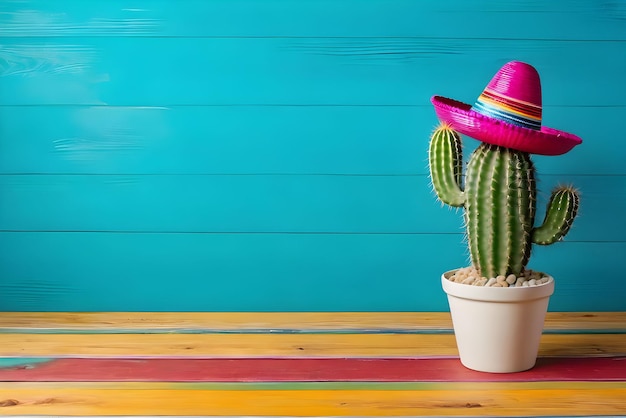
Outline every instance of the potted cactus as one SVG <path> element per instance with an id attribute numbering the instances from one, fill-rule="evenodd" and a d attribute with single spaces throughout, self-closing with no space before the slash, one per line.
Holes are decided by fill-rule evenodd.
<path id="1" fill-rule="evenodd" d="M 573 134 L 541 126 L 542 107 L 539 74 L 530 64 L 514 61 L 502 66 L 473 106 L 440 96 L 431 99 L 441 123 L 431 136 L 429 152 L 430 175 L 435 192 L 442 202 L 455 207 L 463 207 L 467 240 L 472 266 L 446 272 L 442 276 L 442 286 L 448 297 L 461 362 L 470 369 L 488 372 L 515 372 L 530 369 L 535 364 L 549 298 L 555 288 L 552 276 L 526 269 L 533 244 L 546 245 L 554 243 L 567 234 L 577 213 L 579 202 L 578 192 L 572 187 L 558 187 L 552 192 L 542 225 L 535 226 L 536 202 L 536 179 L 531 154 L 561 155 L 583 141 Z M 460 133 L 482 142 L 470 156 L 464 176 Z"/>

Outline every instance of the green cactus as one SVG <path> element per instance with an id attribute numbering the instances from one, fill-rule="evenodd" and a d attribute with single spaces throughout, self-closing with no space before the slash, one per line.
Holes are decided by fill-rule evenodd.
<path id="1" fill-rule="evenodd" d="M 483 143 L 473 152 L 468 163 L 464 186 L 462 175 L 462 158 L 461 137 L 449 125 L 441 124 L 434 132 L 430 140 L 429 159 L 431 180 L 438 197 L 444 203 L 457 207 L 464 207 L 464 217 L 472 265 L 486 278 L 512 274 L 518 276 L 523 273 L 529 260 L 532 244 L 548 245 L 557 241 L 567 234 L 578 211 L 579 195 L 573 187 L 557 187 L 552 193 L 543 224 L 534 228 L 536 208 L 536 192 L 535 169 L 528 153 L 490 144 Z"/>

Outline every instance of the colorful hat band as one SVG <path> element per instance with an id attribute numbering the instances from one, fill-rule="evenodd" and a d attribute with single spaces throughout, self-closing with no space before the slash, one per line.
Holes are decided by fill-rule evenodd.
<path id="1" fill-rule="evenodd" d="M 485 89 L 472 108 L 475 112 L 501 121 L 528 129 L 537 130 L 541 130 L 541 122 L 542 110 L 541 106 L 508 97 L 489 89 Z"/>

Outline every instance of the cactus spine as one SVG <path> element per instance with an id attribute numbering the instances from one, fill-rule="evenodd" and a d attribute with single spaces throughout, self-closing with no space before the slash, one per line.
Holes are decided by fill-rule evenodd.
<path id="1" fill-rule="evenodd" d="M 534 227 L 536 208 L 536 192 L 535 169 L 528 153 L 485 143 L 481 144 L 470 157 L 463 187 L 461 137 L 448 125 L 442 124 L 432 134 L 429 151 L 429 163 L 432 183 L 440 201 L 456 207 L 464 207 L 467 239 L 472 263 L 485 278 L 512 274 L 519 276 L 529 261 L 532 243 L 547 245 L 557 241 L 567 234 L 577 213 L 579 201 L 578 193 L 572 187 L 559 187 L 552 192 L 543 224 L 539 227 Z"/>

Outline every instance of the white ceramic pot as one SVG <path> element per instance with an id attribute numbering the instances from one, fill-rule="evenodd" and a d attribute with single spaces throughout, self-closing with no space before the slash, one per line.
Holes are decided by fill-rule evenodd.
<path id="1" fill-rule="evenodd" d="M 535 365 L 549 300 L 554 290 L 554 279 L 549 276 L 549 282 L 535 287 L 512 287 L 508 288 L 473 286 L 451 282 L 447 279 L 454 271 L 442 274 L 442 286 L 447 295 L 461 362 L 467 368 L 483 372 L 506 373 L 528 370 Z"/>

